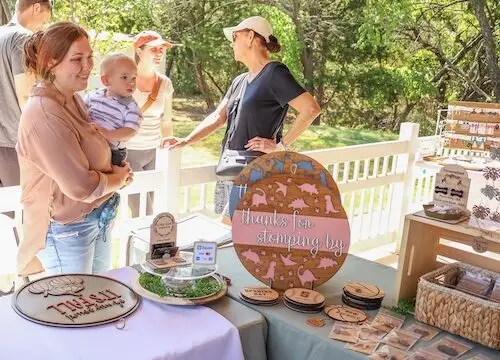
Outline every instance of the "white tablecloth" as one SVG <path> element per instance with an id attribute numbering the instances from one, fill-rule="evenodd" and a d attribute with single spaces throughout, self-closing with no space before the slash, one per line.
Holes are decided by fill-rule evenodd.
<path id="1" fill-rule="evenodd" d="M 127 319 L 125 329 L 121 330 L 116 329 L 114 324 L 110 324 L 87 328 L 73 329 L 58 328 L 40 325 L 24 319 L 15 313 L 11 306 L 11 296 L 0 298 L 0 360 L 36 360 L 40 359 L 61 360 L 85 359 L 98 360 L 132 359 L 141 360 L 244 360 L 238 329 L 222 316 L 211 309 L 202 306 L 185 308 L 159 304 L 143 299 L 139 309 Z M 109 272 L 107 275 L 128 284 L 135 274 L 135 270 L 130 267 Z"/>

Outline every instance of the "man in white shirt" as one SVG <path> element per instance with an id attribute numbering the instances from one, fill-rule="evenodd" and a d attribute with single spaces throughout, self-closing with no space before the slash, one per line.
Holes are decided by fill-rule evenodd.
<path id="1" fill-rule="evenodd" d="M 25 73 L 23 62 L 23 48 L 24 42 L 32 33 L 43 29 L 50 19 L 52 14 L 53 0 L 16 0 L 16 11 L 11 21 L 6 25 L 0 27 L 0 145 L 0 187 L 19 185 L 19 167 L 15 148 L 21 110 L 29 96 L 29 89 L 34 83 L 34 76 Z"/>

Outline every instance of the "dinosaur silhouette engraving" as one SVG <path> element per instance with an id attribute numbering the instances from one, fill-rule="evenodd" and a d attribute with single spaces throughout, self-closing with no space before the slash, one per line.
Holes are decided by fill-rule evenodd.
<path id="1" fill-rule="evenodd" d="M 324 257 L 320 259 L 320 263 L 319 264 L 316 268 L 320 269 L 326 269 L 332 267 L 332 268 L 336 265 L 338 264 L 337 261 L 332 260 L 331 258 Z"/>
<path id="2" fill-rule="evenodd" d="M 317 194 L 318 194 L 318 190 L 314 184 L 305 183 L 298 186 L 298 188 L 303 192 L 309 193 L 310 195 Z"/>
<path id="3" fill-rule="evenodd" d="M 326 195 L 324 196 L 326 203 L 326 207 L 325 214 L 335 213 L 340 212 L 334 208 L 332 200 L 331 195 Z"/>
<path id="4" fill-rule="evenodd" d="M 302 198 L 298 198 L 298 199 L 293 200 L 289 206 L 287 207 L 291 208 L 295 209 L 294 210 L 307 208 L 309 207 L 304 201 Z"/>
<path id="5" fill-rule="evenodd" d="M 295 262 L 290 259 L 291 255 L 292 254 L 288 254 L 286 257 L 280 254 L 281 261 L 282 261 L 285 266 L 289 266 L 296 265 L 296 262 Z"/>
<path id="6" fill-rule="evenodd" d="M 249 176 L 249 183 L 253 183 L 263 179 L 264 177 L 264 171 L 260 165 L 255 165 L 255 167 L 251 169 Z M 256 168 L 260 169 L 260 171 L 256 169 Z"/>
<path id="7" fill-rule="evenodd" d="M 255 264 L 257 264 L 262 263 L 258 254 L 249 249 L 242 253 L 242 255 L 245 259 L 254 263 Z"/>
<path id="8" fill-rule="evenodd" d="M 252 195 L 252 207 L 257 207 L 261 205 L 268 205 L 267 200 L 266 194 L 264 192 L 261 188 L 256 188 L 256 190 Z"/>
<path id="9" fill-rule="evenodd" d="M 287 194 L 287 186 L 279 182 L 275 182 L 275 183 L 278 187 L 277 191 L 276 189 L 276 194 L 278 193 L 282 193 L 285 198 Z"/>
<path id="10" fill-rule="evenodd" d="M 276 263 L 275 261 L 271 261 L 269 265 L 268 271 L 267 271 L 266 275 L 263 276 L 263 279 L 266 279 L 274 281 L 275 275 Z"/>
<path id="11" fill-rule="evenodd" d="M 306 283 L 311 283 L 311 286 L 313 282 L 318 280 L 314 275 L 309 269 L 307 269 L 302 272 L 301 273 L 301 269 L 303 269 L 303 265 L 302 265 L 298 268 L 297 272 L 297 276 L 298 276 L 302 286 L 304 287 Z"/>
<path id="12" fill-rule="evenodd" d="M 281 174 L 282 173 L 284 172 L 284 166 L 285 166 L 284 162 L 278 159 L 272 159 L 274 160 L 274 164 L 273 168 L 277 168 Z"/>
<path id="13" fill-rule="evenodd" d="M 302 160 L 296 162 L 297 168 L 299 170 L 303 170 L 307 172 L 312 172 L 314 171 L 314 167 L 312 161 L 308 161 Z"/>

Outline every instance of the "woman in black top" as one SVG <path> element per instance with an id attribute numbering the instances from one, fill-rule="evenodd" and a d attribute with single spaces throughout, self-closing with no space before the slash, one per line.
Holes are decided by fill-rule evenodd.
<path id="1" fill-rule="evenodd" d="M 266 153 L 284 150 L 305 131 L 320 113 L 319 106 L 313 97 L 297 82 L 284 64 L 269 60 L 269 52 L 279 52 L 281 47 L 273 33 L 272 27 L 267 20 L 259 16 L 255 16 L 245 20 L 235 27 L 224 29 L 225 36 L 232 42 L 235 60 L 244 64 L 248 69 L 248 73 L 240 75 L 234 79 L 227 93 L 215 111 L 208 116 L 185 138 L 169 138 L 169 148 L 173 149 L 196 143 L 226 124 L 228 117 L 228 113 L 240 91 L 243 82 L 248 81 L 241 102 L 238 123 L 233 135 L 227 145 L 230 150 L 248 150 Z M 281 128 L 289 106 L 297 111 L 297 116 L 287 133 L 282 136 Z"/>

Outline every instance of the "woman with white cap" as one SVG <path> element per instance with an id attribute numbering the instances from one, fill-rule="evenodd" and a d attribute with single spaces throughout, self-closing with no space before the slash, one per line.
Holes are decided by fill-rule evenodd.
<path id="1" fill-rule="evenodd" d="M 224 98 L 215 111 L 206 118 L 185 138 L 169 138 L 170 149 L 192 144 L 201 140 L 228 122 L 223 146 L 233 150 L 244 150 L 265 153 L 284 150 L 305 131 L 320 113 L 320 108 L 315 100 L 294 78 L 287 67 L 282 63 L 270 60 L 269 53 L 279 52 L 281 47 L 269 22 L 260 16 L 255 16 L 246 19 L 236 26 L 224 29 L 224 34 L 232 43 L 235 60 L 242 63 L 248 68 L 248 72 L 237 76 L 232 83 Z M 284 121 L 289 105 L 297 111 L 297 117 L 285 135 L 281 134 Z M 227 208 L 224 215 L 230 215 Z M 232 122 L 235 126 L 231 127 Z"/>
<path id="2" fill-rule="evenodd" d="M 157 33 L 153 31 L 143 31 L 136 36 L 134 43 L 135 59 L 137 63 L 137 88 L 134 94 L 134 98 L 140 107 L 143 114 L 143 120 L 137 134 L 126 144 L 128 151 L 127 160 L 134 171 L 152 170 L 156 169 L 156 149 L 162 146 L 163 139 L 173 135 L 172 114 L 172 99 L 174 90 L 171 80 L 165 75 L 158 72 L 156 67 L 163 61 L 166 49 L 172 48 L 172 44 L 166 41 Z M 139 202 L 139 195 L 131 195 L 129 201 L 132 217 L 138 216 Z M 152 194 L 148 194 L 147 205 L 147 215 L 152 214 Z"/>

